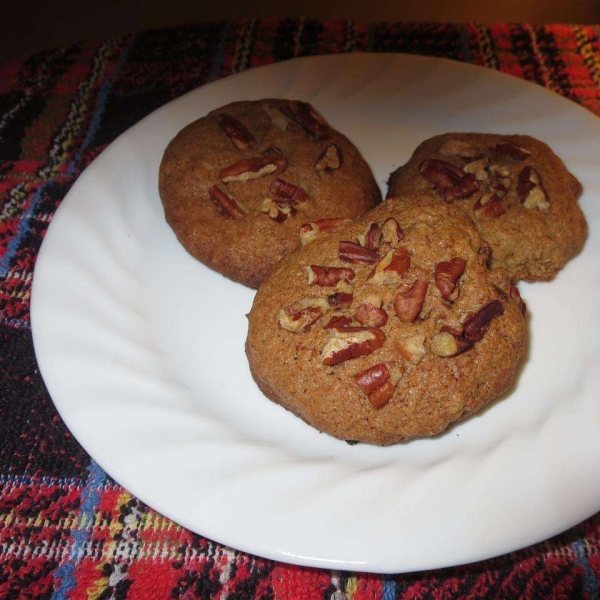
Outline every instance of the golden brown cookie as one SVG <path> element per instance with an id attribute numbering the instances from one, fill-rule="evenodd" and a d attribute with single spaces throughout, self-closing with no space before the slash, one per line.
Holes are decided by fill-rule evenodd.
<path id="1" fill-rule="evenodd" d="M 318 429 L 339 438 L 384 445 L 437 434 L 453 422 L 474 413 L 511 386 L 525 345 L 524 305 L 504 269 L 489 270 L 486 266 L 488 249 L 466 214 L 455 206 L 413 193 L 401 199 L 387 200 L 355 222 L 343 224 L 281 260 L 258 291 L 250 313 L 246 351 L 253 376 L 265 394 Z"/>
<path id="2" fill-rule="evenodd" d="M 547 145 L 529 136 L 464 133 L 451 133 L 434 137 L 420 144 L 407 164 L 392 173 L 389 180 L 388 197 L 403 195 L 407 190 L 432 194 L 442 201 L 456 204 L 472 218 L 479 232 L 491 247 L 491 267 L 505 267 L 514 282 L 523 279 L 528 281 L 549 280 L 582 248 L 587 232 L 586 221 L 577 201 L 582 186 Z"/>
<path id="3" fill-rule="evenodd" d="M 367 164 L 353 144 L 343 135 L 331 128 L 309 103 L 297 101 L 266 99 L 258 101 L 236 102 L 215 110 L 184 128 L 167 147 L 160 168 L 159 189 L 167 221 L 186 250 L 194 257 L 230 278 L 252 287 L 257 287 L 280 257 L 299 245 L 298 229 L 305 222 L 328 217 L 356 217 L 381 201 L 380 191 Z"/>

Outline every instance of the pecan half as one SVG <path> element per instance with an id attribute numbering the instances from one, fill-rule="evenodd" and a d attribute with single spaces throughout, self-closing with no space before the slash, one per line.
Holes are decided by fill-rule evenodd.
<path id="1" fill-rule="evenodd" d="M 333 366 L 348 360 L 371 354 L 383 345 L 385 341 L 385 334 L 381 330 L 376 328 L 356 327 L 335 327 L 331 329 L 331 337 L 323 349 L 322 354 L 323 363 L 328 366 Z"/>
<path id="2" fill-rule="evenodd" d="M 229 138 L 236 148 L 240 150 L 245 150 L 253 146 L 256 142 L 255 137 L 250 133 L 246 127 L 233 117 L 225 113 L 220 113 L 216 118 L 219 125 Z"/>
<path id="3" fill-rule="evenodd" d="M 500 197 L 496 193 L 488 192 L 478 199 L 473 208 L 475 214 L 479 220 L 484 221 L 494 219 L 503 214 L 506 213 L 506 209 Z"/>
<path id="4" fill-rule="evenodd" d="M 303 224 L 300 229 L 300 237 L 303 246 L 308 244 L 321 235 L 329 233 L 338 227 L 342 224 L 349 222 L 349 219 L 343 218 L 330 218 L 328 219 L 321 219 L 314 222 Z"/>
<path id="5" fill-rule="evenodd" d="M 312 326 L 331 309 L 326 298 L 304 298 L 287 307 L 283 308 L 279 311 L 278 318 L 279 325 L 284 329 L 293 333 L 303 333 L 309 331 Z"/>
<path id="6" fill-rule="evenodd" d="M 390 371 L 385 363 L 380 363 L 361 372 L 354 376 L 356 382 L 363 392 L 368 395 L 374 390 L 382 385 L 390 379 Z"/>
<path id="7" fill-rule="evenodd" d="M 396 315 L 402 322 L 411 323 L 418 317 L 422 309 L 425 299 L 428 286 L 428 283 L 421 280 L 416 280 L 408 291 L 403 292 L 399 292 L 395 295 L 394 302 L 394 308 Z"/>
<path id="8" fill-rule="evenodd" d="M 547 198 L 540 175 L 536 169 L 530 166 L 526 166 L 521 171 L 518 178 L 518 185 L 517 189 L 520 200 L 524 208 L 529 210 L 537 208 L 541 210 L 547 209 L 550 205 Z"/>
<path id="9" fill-rule="evenodd" d="M 392 217 L 388 217 L 383 223 L 381 228 L 382 236 L 381 240 L 383 243 L 387 243 L 393 248 L 397 248 L 399 244 L 404 238 L 404 234 L 398 222 Z"/>
<path id="10" fill-rule="evenodd" d="M 373 408 L 379 409 L 386 405 L 392 397 L 398 382 L 404 371 L 400 366 L 380 363 L 354 376 L 356 383 L 367 396 Z"/>
<path id="11" fill-rule="evenodd" d="M 389 251 L 378 263 L 368 276 L 367 280 L 371 283 L 387 285 L 395 283 L 397 280 L 393 274 L 400 276 L 404 275 L 409 269 L 411 262 L 411 257 L 405 247 L 399 247 L 395 250 Z"/>
<path id="12" fill-rule="evenodd" d="M 342 156 L 340 148 L 335 144 L 330 144 L 321 154 L 318 158 L 314 166 L 315 170 L 319 172 L 324 171 L 332 171 L 340 168 L 342 161 Z"/>
<path id="13" fill-rule="evenodd" d="M 366 301 L 360 304 L 355 311 L 355 318 L 361 325 L 365 325 L 369 327 L 382 327 L 388 322 L 388 316 L 385 310 L 381 306 L 381 301 L 380 298 L 377 307 L 377 303 L 373 303 Z"/>
<path id="14" fill-rule="evenodd" d="M 460 257 L 454 257 L 448 262 L 441 262 L 436 265 L 434 278 L 436 285 L 444 299 L 452 301 L 457 299 L 459 291 L 457 285 L 458 281 L 464 272 L 466 265 L 466 260 Z"/>
<path id="15" fill-rule="evenodd" d="M 287 169 L 288 163 L 287 159 L 282 156 L 265 156 L 243 159 L 223 169 L 219 174 L 220 180 L 226 183 L 232 182 L 245 181 L 262 177 L 266 175 L 283 172 Z"/>
<path id="16" fill-rule="evenodd" d="M 492 319 L 503 314 L 504 310 L 502 302 L 498 300 L 494 300 L 481 308 L 477 312 L 469 314 L 463 322 L 463 329 L 464 337 L 474 342 L 480 341 L 486 333 Z"/>
<path id="17" fill-rule="evenodd" d="M 311 265 L 306 268 L 309 285 L 326 286 L 335 286 L 338 282 L 343 281 L 349 282 L 353 280 L 355 276 L 355 272 L 351 268 L 335 267 L 326 267 L 315 265 Z"/>
<path id="18" fill-rule="evenodd" d="M 507 156 L 522 161 L 529 157 L 532 153 L 530 151 L 511 142 L 507 141 L 501 141 L 494 146 L 493 151 L 496 156 Z"/>
<path id="19" fill-rule="evenodd" d="M 396 346 L 401 356 L 413 364 L 417 364 L 425 357 L 426 353 L 425 344 L 424 346 L 425 339 L 425 335 L 415 335 L 413 336 L 407 336 L 400 339 Z"/>
<path id="20" fill-rule="evenodd" d="M 261 211 L 276 222 L 281 223 L 287 219 L 295 215 L 297 211 L 294 206 L 287 204 L 280 204 L 266 197 L 261 206 Z"/>
<path id="21" fill-rule="evenodd" d="M 274 184 L 274 193 L 280 198 L 294 205 L 300 202 L 308 201 L 309 197 L 308 195 L 302 188 L 276 177 Z"/>
<path id="22" fill-rule="evenodd" d="M 231 218 L 239 218 L 243 217 L 249 213 L 248 209 L 243 204 L 227 195 L 215 185 L 209 189 L 209 195 L 213 200 L 222 213 Z"/>
<path id="23" fill-rule="evenodd" d="M 282 131 L 286 131 L 289 125 L 292 121 L 278 108 L 266 102 L 262 102 L 261 106 L 263 110 L 268 116 L 276 127 Z"/>
<path id="24" fill-rule="evenodd" d="M 361 245 L 354 242 L 346 241 L 339 241 L 339 258 L 342 262 L 346 262 L 352 264 L 359 264 L 363 265 L 372 264 L 378 261 L 379 256 L 375 251 L 362 247 Z"/>
<path id="25" fill-rule="evenodd" d="M 448 358 L 454 357 L 469 349 L 473 345 L 472 341 L 466 338 L 458 331 L 445 325 L 430 341 L 429 346 L 432 353 L 439 357 Z"/>
<path id="26" fill-rule="evenodd" d="M 309 103 L 300 101 L 291 101 L 289 104 L 291 111 L 301 127 L 308 133 L 314 137 L 321 140 L 328 140 L 331 136 L 331 131 L 327 123 L 316 111 Z"/>
<path id="27" fill-rule="evenodd" d="M 365 233 L 357 236 L 358 241 L 360 245 L 370 250 L 375 250 L 378 248 L 381 237 L 381 228 L 378 223 L 372 222 L 368 227 Z"/>

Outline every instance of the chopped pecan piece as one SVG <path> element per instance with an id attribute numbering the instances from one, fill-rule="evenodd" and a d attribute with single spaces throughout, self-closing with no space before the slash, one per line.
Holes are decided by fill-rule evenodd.
<path id="1" fill-rule="evenodd" d="M 399 244 L 404 238 L 404 234 L 400 226 L 393 217 L 388 217 L 381 226 L 382 236 L 382 241 L 389 244 L 393 248 L 397 248 Z"/>
<path id="2" fill-rule="evenodd" d="M 226 183 L 232 182 L 245 181 L 262 177 L 266 175 L 283 172 L 287 168 L 288 163 L 284 156 L 270 156 L 265 156 L 243 159 L 223 169 L 219 174 L 220 180 Z"/>
<path id="3" fill-rule="evenodd" d="M 434 278 L 436 285 L 444 299 L 452 301 L 457 299 L 459 290 L 456 284 L 464 272 L 466 265 L 466 260 L 460 257 L 454 257 L 448 262 L 441 262 L 436 265 Z"/>
<path id="4" fill-rule="evenodd" d="M 382 233 L 381 228 L 378 223 L 372 222 L 368 227 L 365 233 L 357 236 L 360 245 L 370 250 L 375 250 L 378 248 Z"/>
<path id="5" fill-rule="evenodd" d="M 415 335 L 401 338 L 397 344 L 397 348 L 401 356 L 413 364 L 417 364 L 426 356 L 426 350 L 424 345 L 425 339 L 425 335 Z"/>
<path id="6" fill-rule="evenodd" d="M 430 341 L 429 346 L 432 353 L 439 357 L 448 358 L 454 357 L 469 349 L 473 345 L 472 341 L 466 338 L 458 331 L 445 325 Z"/>
<path id="7" fill-rule="evenodd" d="M 367 249 L 354 242 L 346 241 L 339 241 L 339 259 L 343 262 L 362 265 L 372 264 L 378 261 L 379 256 L 375 251 Z"/>
<path id="8" fill-rule="evenodd" d="M 315 110 L 309 103 L 298 101 L 291 101 L 289 104 L 291 111 L 301 127 L 308 133 L 314 137 L 321 140 L 328 140 L 331 136 L 331 131 L 327 123 Z"/>
<path id="9" fill-rule="evenodd" d="M 380 363 L 363 371 L 355 376 L 356 382 L 363 392 L 368 395 L 374 390 L 390 379 L 390 373 L 386 363 Z"/>
<path id="10" fill-rule="evenodd" d="M 209 189 L 209 195 L 225 215 L 231 218 L 241 218 L 248 214 L 248 209 L 239 202 L 226 194 L 215 185 Z"/>
<path id="11" fill-rule="evenodd" d="M 312 326 L 331 309 L 331 308 L 326 298 L 304 298 L 287 307 L 280 309 L 278 317 L 278 322 L 282 328 L 293 333 L 303 333 L 309 331 Z"/>
<path id="12" fill-rule="evenodd" d="M 425 159 L 420 166 L 420 172 L 435 188 L 439 197 L 446 202 L 451 202 L 456 199 L 467 197 L 471 195 L 480 188 L 473 174 L 465 173 L 460 167 L 439 159 Z"/>
<path id="13" fill-rule="evenodd" d="M 229 138 L 236 148 L 240 150 L 245 150 L 253 146 L 256 142 L 256 140 L 246 127 L 233 117 L 225 113 L 220 113 L 216 118 L 219 125 Z"/>
<path id="14" fill-rule="evenodd" d="M 292 217 L 296 214 L 296 210 L 294 206 L 287 204 L 280 204 L 266 197 L 261 206 L 261 211 L 278 223 L 282 223 L 288 218 Z"/>
<path id="15" fill-rule="evenodd" d="M 323 219 L 308 223 L 303 224 L 300 229 L 300 236 L 303 247 L 319 236 L 324 234 L 329 233 L 342 224 L 349 222 L 349 219 L 343 218 L 330 218 L 328 219 Z"/>
<path id="16" fill-rule="evenodd" d="M 335 327 L 344 328 L 348 326 L 352 323 L 352 319 L 348 316 L 341 314 L 343 315 L 335 315 L 331 317 L 331 318 L 324 326 L 325 329 L 330 329 Z"/>
<path id="17" fill-rule="evenodd" d="M 336 308 L 341 308 L 346 307 L 352 305 L 353 297 L 352 293 L 344 292 L 345 291 L 340 291 L 335 293 L 328 296 L 327 300 L 330 306 Z"/>
<path id="18" fill-rule="evenodd" d="M 529 157 L 532 153 L 530 151 L 515 144 L 511 142 L 507 141 L 501 141 L 495 145 L 493 150 L 495 155 L 500 156 L 507 156 L 522 161 Z"/>
<path id="19" fill-rule="evenodd" d="M 274 192 L 279 198 L 294 205 L 298 203 L 307 201 L 309 198 L 308 194 L 301 188 L 295 185 L 276 177 L 274 184 Z"/>
<path id="20" fill-rule="evenodd" d="M 381 299 L 377 297 L 372 300 L 370 297 L 365 299 L 365 301 L 358 306 L 355 312 L 355 318 L 361 325 L 365 325 L 369 327 L 375 327 L 379 328 L 385 326 L 388 320 L 388 316 L 385 310 L 381 306 Z"/>
<path id="21" fill-rule="evenodd" d="M 367 280 L 372 283 L 379 284 L 392 284 L 398 282 L 393 274 L 400 276 L 404 275 L 409 269 L 411 262 L 411 258 L 406 248 L 401 246 L 396 249 L 389 252 L 382 258 L 368 276 Z"/>
<path id="22" fill-rule="evenodd" d="M 340 148 L 335 144 L 330 144 L 322 153 L 318 158 L 314 166 L 315 170 L 319 172 L 324 171 L 332 171 L 340 168 L 342 161 L 342 156 Z"/>
<path id="23" fill-rule="evenodd" d="M 545 192 L 540 175 L 536 169 L 530 166 L 526 166 L 521 171 L 518 178 L 518 192 L 519 198 L 522 203 L 524 208 L 529 210 L 537 208 L 541 210 L 547 209 L 550 205 Z"/>
<path id="24" fill-rule="evenodd" d="M 474 204 L 473 209 L 478 219 L 483 221 L 487 220 L 491 220 L 505 213 L 506 209 L 501 199 L 496 193 L 488 192 L 478 199 L 476 203 Z"/>
<path id="25" fill-rule="evenodd" d="M 335 267 L 326 267 L 315 265 L 311 265 L 306 268 L 308 279 L 308 285 L 329 286 L 336 286 L 341 280 L 348 282 L 352 281 L 355 276 L 355 272 L 351 268 Z"/>
<path id="26" fill-rule="evenodd" d="M 482 339 L 490 325 L 490 321 L 494 318 L 503 314 L 504 310 L 502 302 L 498 300 L 494 300 L 484 306 L 476 312 L 468 315 L 463 323 L 463 331 L 464 337 L 474 342 L 478 342 Z"/>
<path id="27" fill-rule="evenodd" d="M 463 171 L 470 174 L 474 175 L 477 181 L 483 181 L 487 180 L 489 176 L 486 169 L 489 160 L 486 156 L 469 162 L 463 166 Z"/>
<path id="28" fill-rule="evenodd" d="M 348 360 L 371 354 L 383 345 L 385 341 L 385 334 L 381 330 L 376 328 L 356 327 L 335 327 L 331 329 L 331 337 L 323 349 L 322 354 L 323 363 L 328 366 L 333 366 Z"/>
<path id="29" fill-rule="evenodd" d="M 282 131 L 286 131 L 291 121 L 279 108 L 270 104 L 264 101 L 261 106 L 264 111 L 268 116 L 276 127 Z"/>
<path id="30" fill-rule="evenodd" d="M 370 402 L 375 409 L 379 409 L 386 405 L 392 397 L 398 382 L 403 373 L 403 369 L 395 365 L 388 365 L 385 363 L 380 363 L 354 376 L 356 383 L 367 396 Z"/>
<path id="31" fill-rule="evenodd" d="M 425 299 L 428 286 L 428 283 L 421 280 L 416 280 L 410 289 L 404 292 L 398 292 L 394 299 L 394 307 L 396 315 L 402 322 L 410 323 L 414 322 L 421 312 Z"/>

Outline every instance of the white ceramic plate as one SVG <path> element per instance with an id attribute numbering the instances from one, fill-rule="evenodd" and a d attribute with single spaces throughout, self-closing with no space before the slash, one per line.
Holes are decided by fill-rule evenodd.
<path id="1" fill-rule="evenodd" d="M 321 567 L 380 572 L 410 571 L 475 561 L 523 547 L 562 531 L 600 510 L 600 309 L 600 213 L 600 121 L 586 110 L 539 87 L 499 73 L 451 61 L 413 56 L 356 54 L 301 59 L 252 70 L 197 89 L 153 113 L 114 142 L 78 180 L 56 213 L 40 253 L 33 282 L 32 319 L 35 347 L 42 374 L 58 410 L 78 440 L 110 475 L 153 508 L 192 530 L 234 548 L 281 561 Z M 368 159 L 383 189 L 389 172 L 406 160 L 420 140 L 449 130 L 532 134 L 550 143 L 586 188 L 581 201 L 591 227 L 585 250 L 550 283 L 521 286 L 530 310 L 530 349 L 514 391 L 481 413 L 440 436 L 393 447 L 351 446 L 319 433 L 260 394 L 249 373 L 243 349 L 253 292 L 214 273 L 188 256 L 165 223 L 157 190 L 157 171 L 165 144 L 186 124 L 228 101 L 266 97 L 302 98 L 313 102 L 335 127 L 348 134 Z"/>

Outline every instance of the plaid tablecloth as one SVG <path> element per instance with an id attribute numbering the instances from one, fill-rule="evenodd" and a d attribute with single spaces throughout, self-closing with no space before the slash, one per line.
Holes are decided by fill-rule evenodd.
<path id="1" fill-rule="evenodd" d="M 186 530 L 151 510 L 107 476 L 76 442 L 58 416 L 37 369 L 30 331 L 29 306 L 32 277 L 37 252 L 55 210 L 79 174 L 115 137 L 157 107 L 202 84 L 248 68 L 298 56 L 355 51 L 402 52 L 446 57 L 500 70 L 536 82 L 600 114 L 600 27 L 561 25 L 538 27 L 526 25 L 366 24 L 349 21 L 327 22 L 304 19 L 264 19 L 189 25 L 74 45 L 0 64 L 0 599 L 247 599 L 398 599 L 493 598 L 563 599 L 600 597 L 600 514 L 547 542 L 492 560 L 441 570 L 389 576 L 337 572 L 286 565 L 236 552 Z"/>

